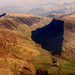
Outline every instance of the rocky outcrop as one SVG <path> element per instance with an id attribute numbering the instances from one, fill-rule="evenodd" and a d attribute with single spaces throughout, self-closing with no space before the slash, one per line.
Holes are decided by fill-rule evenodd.
<path id="1" fill-rule="evenodd" d="M 42 70 L 40 70 L 40 69 L 36 71 L 36 75 L 50 75 L 50 72 Z"/>

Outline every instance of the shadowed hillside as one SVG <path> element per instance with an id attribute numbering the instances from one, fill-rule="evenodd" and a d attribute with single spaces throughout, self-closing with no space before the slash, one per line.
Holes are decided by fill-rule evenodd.
<path id="1" fill-rule="evenodd" d="M 52 55 L 57 54 L 62 56 L 60 57 L 64 57 L 63 58 L 73 62 L 75 61 L 73 58 L 75 58 L 75 41 L 74 43 L 75 39 L 75 25 L 74 21 L 75 21 L 73 17 L 72 16 L 70 17 L 68 19 L 68 17 L 60 19 L 53 19 L 51 23 L 41 28 L 37 29 L 34 31 L 32 31 L 32 37 L 31 35 L 32 39 L 32 41 L 33 39 L 36 43 L 41 44 L 42 48 L 52 52 Z"/>
<path id="2" fill-rule="evenodd" d="M 37 31 L 32 31 L 32 39 L 37 43 L 41 44 L 43 46 L 41 47 L 49 51 L 52 51 L 53 56 L 55 54 L 61 54 L 62 48 L 63 39 L 64 31 L 64 21 L 53 19 L 53 21 L 51 23 L 44 27 L 36 30 Z"/>

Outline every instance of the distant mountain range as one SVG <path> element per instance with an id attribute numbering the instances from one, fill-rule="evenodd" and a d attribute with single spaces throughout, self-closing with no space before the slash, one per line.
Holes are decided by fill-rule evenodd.
<path id="1" fill-rule="evenodd" d="M 44 16 L 51 13 L 68 13 L 75 12 L 75 0 L 68 0 L 70 1 L 66 0 L 35 0 L 37 1 L 33 0 L 29 1 L 31 0 L 15 0 L 11 1 L 9 0 L 5 1 L 1 0 L 0 3 L 0 13 L 6 12 L 7 13 L 18 13 L 29 14 L 33 14 L 37 15 Z"/>
<path id="2" fill-rule="evenodd" d="M 75 12 L 75 2 L 71 2 L 73 3 L 51 3 L 53 4 L 49 3 L 51 4 L 42 5 L 36 8 L 34 8 L 29 12 L 32 14 L 43 16 L 47 16 L 45 15 L 53 13 L 59 14 L 64 13 L 71 13 Z"/>

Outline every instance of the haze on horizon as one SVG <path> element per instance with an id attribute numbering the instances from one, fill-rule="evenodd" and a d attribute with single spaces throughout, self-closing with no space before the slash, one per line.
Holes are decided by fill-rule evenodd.
<path id="1" fill-rule="evenodd" d="M 65 3 L 70 3 L 75 2 L 75 0 L 68 0 L 70 1 L 66 0 L 0 0 L 0 14 L 5 12 L 8 13 L 24 13 L 25 14 L 32 9 L 40 6 L 49 4 L 50 3 L 54 3 L 58 4 Z"/>

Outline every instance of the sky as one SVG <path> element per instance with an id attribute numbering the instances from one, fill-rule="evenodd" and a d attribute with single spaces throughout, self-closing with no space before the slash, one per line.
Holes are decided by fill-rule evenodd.
<path id="1" fill-rule="evenodd" d="M 59 3 L 66 2 L 66 3 L 70 2 L 74 2 L 75 0 L 0 0 L 0 13 L 6 12 L 11 13 L 26 13 L 31 9 L 39 6 L 40 5 L 46 4 L 49 3 Z"/>

